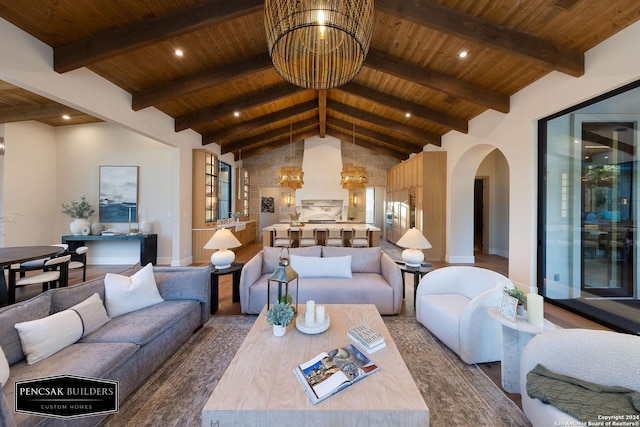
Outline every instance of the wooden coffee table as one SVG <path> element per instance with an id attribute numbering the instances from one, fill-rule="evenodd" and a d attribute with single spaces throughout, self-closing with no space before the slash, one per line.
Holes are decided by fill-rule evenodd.
<path id="1" fill-rule="evenodd" d="M 398 350 L 374 305 L 324 305 L 332 323 L 327 331 L 316 335 L 307 335 L 298 331 L 293 323 L 289 325 L 285 336 L 278 338 L 272 335 L 272 328 L 266 321 L 263 310 L 207 402 L 202 411 L 202 427 L 240 425 L 281 426 L 397 425 L 425 427 L 429 425 L 429 411 Z M 294 374 L 292 369 L 323 351 L 328 351 L 352 343 L 346 334 L 349 328 L 364 322 L 384 336 L 387 346 L 368 356 L 382 369 L 372 375 L 350 386 L 316 405 L 312 404 Z"/>

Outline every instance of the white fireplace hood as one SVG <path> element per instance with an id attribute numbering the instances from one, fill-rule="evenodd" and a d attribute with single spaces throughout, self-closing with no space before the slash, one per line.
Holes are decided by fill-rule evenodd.
<path id="1" fill-rule="evenodd" d="M 331 206 L 334 213 L 337 200 L 342 201 L 342 212 L 340 216 L 344 217 L 348 207 L 349 191 L 341 188 L 340 183 L 342 167 L 341 140 L 328 136 L 321 138 L 317 136 L 304 140 L 304 152 L 302 166 L 304 174 L 304 186 L 295 192 L 295 200 L 301 214 L 301 220 L 305 222 L 305 216 L 313 214 L 304 207 L 306 206 L 323 206 L 323 201 L 327 201 L 326 205 Z"/>

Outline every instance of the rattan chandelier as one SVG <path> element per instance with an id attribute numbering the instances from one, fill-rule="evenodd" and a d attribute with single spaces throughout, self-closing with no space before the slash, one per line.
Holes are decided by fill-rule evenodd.
<path id="1" fill-rule="evenodd" d="M 280 187 L 283 188 L 293 189 L 293 190 L 302 188 L 304 183 L 303 179 L 304 173 L 301 167 L 297 166 L 281 166 L 278 171 L 278 182 Z M 293 142 L 292 125 L 290 125 L 290 144 L 291 154 L 290 158 L 293 159 Z"/>
<path id="2" fill-rule="evenodd" d="M 304 88 L 320 90 L 333 88 L 348 83 L 359 73 L 369 48 L 374 21 L 374 0 L 265 0 L 265 26 L 269 52 L 276 70 L 286 81 Z"/>
<path id="3" fill-rule="evenodd" d="M 364 189 L 367 183 L 367 173 L 365 167 L 355 166 L 351 166 L 347 167 L 343 167 L 341 174 L 341 180 L 340 184 L 343 189 L 353 190 Z M 353 126 L 353 158 L 355 163 L 355 123 Z"/>

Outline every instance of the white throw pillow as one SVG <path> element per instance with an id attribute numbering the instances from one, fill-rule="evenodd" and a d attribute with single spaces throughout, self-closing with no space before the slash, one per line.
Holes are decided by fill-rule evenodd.
<path id="1" fill-rule="evenodd" d="M 9 378 L 10 374 L 10 369 L 7 358 L 6 357 L 1 347 L 0 348 L 0 390 L 6 384 Z"/>
<path id="2" fill-rule="evenodd" d="M 82 337 L 86 336 L 95 331 L 105 324 L 110 320 L 108 316 L 104 305 L 98 293 L 94 293 L 92 296 L 81 302 L 69 308 L 69 310 L 75 311 L 80 316 L 83 327 L 83 332 Z"/>
<path id="3" fill-rule="evenodd" d="M 294 255 L 290 255 L 290 265 L 298 274 L 300 278 L 325 277 L 352 278 L 351 261 L 351 255 L 339 257 L 321 258 L 323 257 L 309 257 Z"/>
<path id="4" fill-rule="evenodd" d="M 15 328 L 18 332 L 20 339 L 23 352 L 26 356 L 28 365 L 33 364 L 54 354 L 79 340 L 82 335 L 82 322 L 79 315 L 75 312 L 71 310 L 65 310 L 46 317 L 26 322 L 16 323 Z"/>
<path id="5" fill-rule="evenodd" d="M 111 318 L 144 308 L 160 303 L 164 301 L 159 292 L 156 284 L 153 272 L 153 265 L 150 263 L 130 277 L 111 273 L 107 273 L 105 277 L 105 303 L 108 315 Z"/>

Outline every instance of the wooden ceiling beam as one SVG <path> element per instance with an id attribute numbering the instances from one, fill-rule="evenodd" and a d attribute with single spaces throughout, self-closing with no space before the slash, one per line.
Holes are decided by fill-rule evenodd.
<path id="1" fill-rule="evenodd" d="M 240 134 L 254 130 L 257 128 L 282 120 L 287 119 L 293 116 L 317 109 L 317 100 L 312 100 L 265 115 L 241 123 L 237 125 L 227 127 L 218 131 L 209 133 L 202 136 L 202 144 L 204 145 L 215 142 L 221 144 L 223 140 L 233 135 Z"/>
<path id="2" fill-rule="evenodd" d="M 253 94 L 221 104 L 180 116 L 175 119 L 175 130 L 178 132 L 190 128 L 231 115 L 236 111 L 240 111 L 272 102 L 276 100 L 307 90 L 287 83 L 286 84 L 267 89 L 256 94 Z"/>
<path id="3" fill-rule="evenodd" d="M 156 43 L 196 31 L 263 10 L 264 0 L 215 0 L 206 2 L 196 6 L 115 29 L 64 45 L 54 48 L 54 70 L 60 73 L 67 72 L 85 66 Z"/>
<path id="4" fill-rule="evenodd" d="M 259 72 L 273 67 L 271 59 L 267 53 L 264 53 L 239 62 L 220 67 L 200 73 L 175 80 L 164 85 L 153 88 L 132 95 L 132 107 L 134 111 L 164 102 L 177 99 L 190 93 L 226 83 L 231 80 L 249 76 Z"/>
<path id="5" fill-rule="evenodd" d="M 468 133 L 468 121 L 464 119 L 415 103 L 410 102 L 398 97 L 393 96 L 354 82 L 338 87 L 337 89 L 348 93 L 403 112 L 403 113 L 410 112 L 412 116 L 418 117 L 463 133 Z"/>
<path id="6" fill-rule="evenodd" d="M 356 127 L 356 134 L 376 141 L 382 144 L 390 146 L 397 149 L 397 151 L 403 151 L 407 153 L 418 152 L 423 151 L 423 146 L 417 145 L 410 142 L 400 140 L 393 138 L 386 134 L 380 133 L 362 126 Z M 347 132 L 352 128 L 353 124 L 341 119 L 333 117 L 330 117 L 327 122 L 328 126 L 341 129 Z"/>
<path id="7" fill-rule="evenodd" d="M 228 143 L 223 143 L 221 146 L 221 154 L 225 154 L 231 152 L 235 152 L 250 146 L 255 145 L 268 140 L 290 134 L 290 126 L 286 125 L 267 132 L 232 142 Z M 313 126 L 318 129 L 318 119 L 314 117 L 292 124 L 294 131 L 299 132 L 306 128 Z"/>
<path id="8" fill-rule="evenodd" d="M 364 66 L 380 71 L 453 96 L 503 113 L 508 113 L 510 104 L 509 96 L 498 93 L 463 81 L 443 74 L 428 70 L 419 66 L 408 63 L 389 56 L 381 52 L 370 50 L 365 61 Z"/>
<path id="9" fill-rule="evenodd" d="M 327 107 L 327 90 L 319 90 L 318 93 L 319 122 L 319 137 L 324 138 L 326 134 Z"/>
<path id="10" fill-rule="evenodd" d="M 57 103 L 45 103 L 47 104 L 42 104 L 14 107 L 0 108 L 0 123 L 10 123 L 30 120 L 57 119 L 61 118 L 62 115 L 66 114 L 72 117 L 85 114 L 76 110 Z"/>
<path id="11" fill-rule="evenodd" d="M 356 145 L 360 146 L 381 154 L 392 157 L 400 159 L 405 159 L 409 157 L 408 153 L 406 153 L 362 140 L 357 140 Z M 341 140 L 346 143 L 352 139 L 350 135 L 338 129 L 334 129 L 333 127 L 328 127 L 327 134 L 333 137 Z"/>
<path id="12" fill-rule="evenodd" d="M 376 9 L 380 12 L 394 16 L 437 31 L 487 46 L 492 49 L 528 60 L 575 77 L 583 76 L 584 72 L 584 54 L 569 48 L 553 44 L 533 36 L 443 6 L 430 1 L 416 1 L 376 0 Z"/>
<path id="13" fill-rule="evenodd" d="M 243 159 L 254 156 L 262 154 L 270 151 L 274 149 L 286 146 L 290 144 L 290 138 L 286 137 L 279 140 L 270 142 L 266 142 L 258 146 L 247 149 L 243 149 L 242 154 Z M 318 134 L 318 129 L 308 130 L 294 133 L 293 138 L 294 143 L 304 139 L 312 137 Z"/>
<path id="14" fill-rule="evenodd" d="M 384 127 L 392 131 L 414 138 L 421 140 L 425 140 L 425 144 L 430 143 L 439 146 L 441 145 L 441 136 L 397 122 L 351 106 L 331 100 L 327 102 L 329 110 L 336 111 L 359 120 L 372 123 L 373 125 Z"/>

